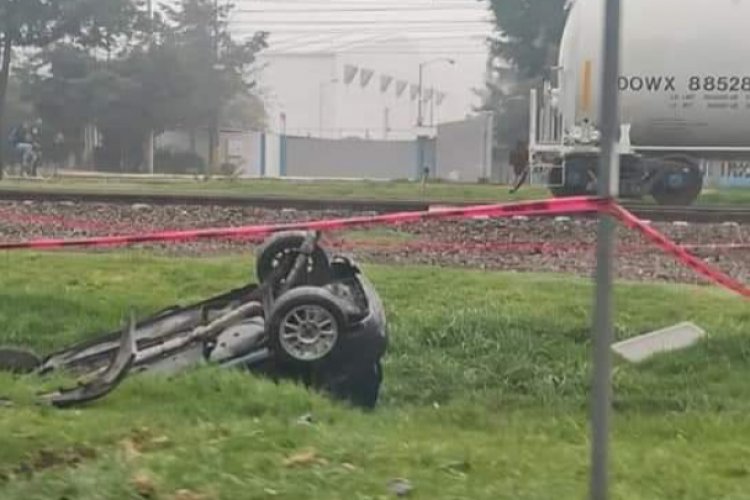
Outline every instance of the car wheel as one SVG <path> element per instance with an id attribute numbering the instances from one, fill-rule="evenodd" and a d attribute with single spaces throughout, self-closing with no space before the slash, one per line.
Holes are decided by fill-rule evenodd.
<path id="1" fill-rule="evenodd" d="M 308 365 L 320 363 L 335 354 L 340 345 L 341 338 L 347 325 L 344 304 L 328 290 L 314 287 L 301 287 L 292 290 L 283 295 L 277 300 L 269 317 L 267 331 L 272 348 L 281 361 L 297 365 Z"/>
<path id="2" fill-rule="evenodd" d="M 307 233 L 300 231 L 279 233 L 268 239 L 257 251 L 256 266 L 256 273 L 258 280 L 262 283 L 266 282 L 278 268 L 283 269 L 282 275 L 288 274 L 299 255 L 300 248 L 307 237 Z M 330 272 L 330 263 L 327 253 L 317 245 L 308 259 L 308 264 L 303 273 L 301 283 L 309 285 L 319 286 L 325 284 L 329 278 Z"/>

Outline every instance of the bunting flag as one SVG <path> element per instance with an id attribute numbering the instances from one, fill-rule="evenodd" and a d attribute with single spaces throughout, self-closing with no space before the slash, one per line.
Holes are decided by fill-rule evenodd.
<path id="1" fill-rule="evenodd" d="M 347 64 L 344 68 L 344 82 L 347 86 L 354 80 L 359 71 L 359 68 L 355 66 Z"/>
<path id="2" fill-rule="evenodd" d="M 374 70 L 366 69 L 362 68 L 360 72 L 360 84 L 362 88 L 366 88 L 374 75 Z"/>
<path id="3" fill-rule="evenodd" d="M 408 82 L 403 80 L 398 80 L 396 83 L 395 87 L 396 93 L 396 97 L 399 98 L 401 97 L 408 86 Z"/>
<path id="4" fill-rule="evenodd" d="M 436 104 L 439 106 L 443 103 L 447 96 L 445 92 L 436 92 Z"/>
<path id="5" fill-rule="evenodd" d="M 393 77 L 388 75 L 381 75 L 380 78 L 380 90 L 383 94 L 387 91 L 391 84 L 393 80 Z"/>

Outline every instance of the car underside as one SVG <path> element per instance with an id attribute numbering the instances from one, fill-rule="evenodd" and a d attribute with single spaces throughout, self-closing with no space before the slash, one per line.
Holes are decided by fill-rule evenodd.
<path id="1" fill-rule="evenodd" d="M 0 370 L 42 375 L 58 372 L 71 373 L 82 380 L 77 386 L 41 396 L 42 401 L 57 407 L 72 407 L 100 399 L 111 393 L 127 376 L 146 373 L 174 374 L 204 364 L 241 369 L 277 380 L 292 380 L 358 407 L 370 409 L 376 406 L 382 381 L 381 361 L 387 349 L 386 317 L 382 303 L 375 289 L 354 262 L 343 256 L 330 256 L 319 244 L 319 234 L 310 232 L 286 232 L 273 235 L 259 248 L 256 263 L 257 284 L 250 284 L 196 304 L 172 307 L 142 319 L 131 318 L 123 330 L 106 333 L 45 356 L 39 356 L 22 348 L 0 348 Z"/>

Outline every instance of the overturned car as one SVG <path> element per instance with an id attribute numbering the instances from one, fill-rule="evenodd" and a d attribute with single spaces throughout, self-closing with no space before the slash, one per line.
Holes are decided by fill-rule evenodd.
<path id="1" fill-rule="evenodd" d="M 319 244 L 319 233 L 287 232 L 273 235 L 257 250 L 256 273 L 259 282 L 187 307 L 173 307 L 141 320 L 132 318 L 123 331 L 100 336 L 42 358 L 21 349 L 0 349 L 0 370 L 44 374 L 63 370 L 78 375 L 84 380 L 77 387 L 43 395 L 43 400 L 57 407 L 75 406 L 102 398 L 114 390 L 127 375 L 146 372 L 173 374 L 206 362 L 226 367 L 240 368 L 273 378 L 294 380 L 360 407 L 372 408 L 376 405 L 382 380 L 381 360 L 387 348 L 386 320 L 383 305 L 375 289 L 352 260 L 343 256 L 330 256 Z"/>

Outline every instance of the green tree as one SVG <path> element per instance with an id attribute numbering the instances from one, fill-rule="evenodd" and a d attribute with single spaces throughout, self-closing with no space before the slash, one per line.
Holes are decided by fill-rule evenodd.
<path id="1" fill-rule="evenodd" d="M 490 8 L 496 20 L 496 35 L 491 42 L 490 71 L 485 89 L 480 93 L 482 100 L 481 110 L 495 113 L 495 147 L 504 151 L 528 139 L 529 118 L 528 113 L 529 105 L 528 98 L 530 89 L 538 84 L 539 80 L 547 76 L 546 70 L 554 65 L 566 19 L 566 6 L 569 0 L 490 0 Z"/>
<path id="2" fill-rule="evenodd" d="M 566 6 L 569 0 L 491 0 L 490 7 L 495 17 L 497 26 L 497 37 L 492 41 L 493 56 L 501 58 L 510 63 L 518 70 L 521 76 L 534 78 L 542 76 L 545 68 L 554 62 L 566 20 Z"/>
<path id="3" fill-rule="evenodd" d="M 64 39 L 93 47 L 103 47 L 111 51 L 115 46 L 118 38 L 130 36 L 132 23 L 137 18 L 138 4 L 133 0 L 0 0 L 0 130 L 4 130 L 5 102 L 11 70 L 14 48 L 41 48 Z M 2 176 L 3 168 L 5 137 L 0 143 L 0 179 Z"/>
<path id="4" fill-rule="evenodd" d="M 216 8 L 209 0 L 186 0 L 166 12 L 166 19 L 148 25 L 148 31 L 137 20 L 116 24 L 116 15 L 107 25 L 120 27 L 107 31 L 88 27 L 86 44 L 57 44 L 40 51 L 26 71 L 28 96 L 45 121 L 71 138 L 80 138 L 86 125 L 98 126 L 104 141 L 104 156 L 108 168 L 136 168 L 141 165 L 148 131 L 154 130 L 157 134 L 167 129 L 214 130 L 220 125 L 249 126 L 262 123 L 264 109 L 255 94 L 251 68 L 258 50 L 265 46 L 265 35 L 261 34 L 245 42 L 238 42 L 232 38 L 227 25 L 228 7 Z M 92 43 L 113 49 L 105 60 L 96 60 L 85 48 Z M 109 31 L 116 33 L 125 25 L 135 34 L 126 39 L 108 36 Z"/>
<path id="5" fill-rule="evenodd" d="M 221 125 L 222 112 L 232 100 L 252 98 L 255 85 L 251 71 L 258 52 L 266 47 L 266 33 L 261 32 L 245 41 L 237 41 L 229 29 L 229 17 L 234 6 L 219 5 L 212 0 L 183 0 L 176 8 L 167 8 L 166 21 L 168 28 L 165 34 L 166 43 L 181 52 L 185 66 L 192 76 L 195 91 L 191 97 L 191 115 L 188 121 L 191 128 L 209 130 L 209 154 L 212 167 L 217 167 L 218 132 Z"/>

